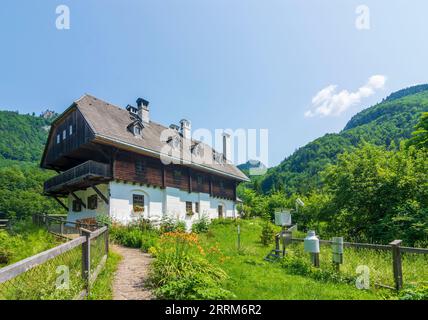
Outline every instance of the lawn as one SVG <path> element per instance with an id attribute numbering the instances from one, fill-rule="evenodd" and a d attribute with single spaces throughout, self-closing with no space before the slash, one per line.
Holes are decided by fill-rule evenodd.
<path id="1" fill-rule="evenodd" d="M 224 256 L 211 256 L 211 262 L 220 266 L 230 276 L 224 283 L 224 288 L 230 291 L 239 299 L 317 299 L 381 299 L 391 295 L 382 290 L 360 290 L 350 284 L 315 280 L 309 277 L 291 274 L 279 263 L 266 262 L 263 259 L 272 248 L 263 246 L 260 242 L 261 224 L 260 220 L 243 220 L 239 222 L 241 230 L 241 251 L 237 251 L 237 227 L 234 222 L 225 220 L 224 223 L 217 221 L 212 224 L 208 233 L 201 235 L 201 242 L 207 249 L 212 246 L 217 246 Z"/>

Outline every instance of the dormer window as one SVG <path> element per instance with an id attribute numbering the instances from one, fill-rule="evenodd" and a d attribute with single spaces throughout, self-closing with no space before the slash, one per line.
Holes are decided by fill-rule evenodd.
<path id="1" fill-rule="evenodd" d="M 142 135 L 142 131 L 144 127 L 141 122 L 142 121 L 137 120 L 135 121 L 134 121 L 128 126 L 128 130 L 136 137 L 141 137 Z"/>
<path id="2" fill-rule="evenodd" d="M 173 149 L 179 149 L 180 145 L 180 138 L 177 136 L 171 136 L 173 137 L 169 137 L 169 140 L 168 138 L 167 143 L 169 143 Z"/>
<path id="3" fill-rule="evenodd" d="M 204 155 L 204 150 L 200 143 L 196 144 L 193 148 L 192 152 L 195 157 L 202 158 Z"/>

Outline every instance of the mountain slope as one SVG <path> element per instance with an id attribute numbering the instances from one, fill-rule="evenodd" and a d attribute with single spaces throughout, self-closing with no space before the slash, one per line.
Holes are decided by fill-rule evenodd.
<path id="1" fill-rule="evenodd" d="M 335 162 L 337 155 L 356 146 L 363 141 L 379 145 L 385 145 L 390 146 L 392 142 L 398 145 L 400 140 L 409 138 L 422 112 L 428 111 L 428 85 L 422 85 L 397 91 L 380 103 L 362 111 L 352 118 L 341 132 L 337 134 L 328 134 L 309 143 L 295 152 L 276 167 L 269 169 L 268 173 L 259 181 L 263 191 L 283 190 L 290 194 L 295 192 L 304 193 L 308 192 L 320 184 L 320 178 L 318 174 L 329 164 Z"/>
<path id="2" fill-rule="evenodd" d="M 6 159 L 24 161 L 39 161 L 43 150 L 44 144 L 46 143 L 49 127 L 51 120 L 40 117 L 28 115 L 21 115 L 16 112 L 6 111 L 0 111 L 0 159 Z"/>

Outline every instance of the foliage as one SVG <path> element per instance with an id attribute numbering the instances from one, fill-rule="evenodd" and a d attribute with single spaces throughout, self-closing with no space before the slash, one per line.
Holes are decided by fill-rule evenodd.
<path id="1" fill-rule="evenodd" d="M 236 245 L 236 225 L 231 223 L 227 224 L 213 222 L 208 233 L 200 235 L 200 243 L 206 251 L 215 246 L 222 254 L 206 255 L 211 264 L 218 265 L 228 274 L 228 278 L 222 281 L 221 287 L 233 293 L 237 299 L 279 300 L 302 299 L 316 300 L 331 299 L 379 299 L 383 297 L 376 291 L 365 291 L 359 290 L 345 282 L 325 280 L 317 280 L 313 277 L 303 276 L 289 272 L 279 263 L 270 263 L 262 260 L 270 250 L 260 244 L 260 234 L 265 221 L 260 218 L 254 219 L 241 219 L 239 223 L 241 227 L 241 246 L 243 250 L 238 252 Z M 390 267 L 390 260 L 386 260 L 386 264 Z M 361 256 L 360 265 L 365 257 Z M 330 255 L 326 261 L 330 262 Z"/>
<path id="2" fill-rule="evenodd" d="M 42 195 L 43 187 L 43 182 L 52 176 L 52 173 L 40 169 L 34 164 L 15 161 L 10 161 L 2 160 L 0 163 L 0 212 L 4 212 L 9 218 L 22 218 L 27 217 L 34 213 L 38 213 L 58 214 L 64 212 L 55 201 Z"/>
<path id="3" fill-rule="evenodd" d="M 184 221 L 179 221 L 181 220 L 174 219 L 168 215 L 167 215 L 162 218 L 160 225 L 160 230 L 162 233 L 179 231 L 183 232 L 186 231 L 186 225 Z"/>
<path id="4" fill-rule="evenodd" d="M 402 291 L 399 296 L 400 300 L 428 300 L 428 284 L 423 284 L 425 285 L 417 286 L 413 286 Z"/>
<path id="5" fill-rule="evenodd" d="M 428 153 L 423 150 L 401 148 L 397 151 L 389 151 L 381 147 L 377 147 L 366 144 L 354 152 L 347 152 L 340 156 L 337 165 L 331 166 L 324 172 L 326 192 L 331 195 L 330 201 L 324 208 L 323 216 L 318 218 L 327 222 L 327 234 L 332 235 L 338 232 L 358 241 L 377 242 L 386 242 L 399 238 L 409 245 L 413 245 L 416 241 L 428 239 Z"/>
<path id="6" fill-rule="evenodd" d="M 221 282 L 227 278 L 226 273 L 219 267 L 210 263 L 206 258 L 207 254 L 200 245 L 198 236 L 195 234 L 189 234 L 178 232 L 170 232 L 162 235 L 159 245 L 156 248 L 156 259 L 153 263 L 150 277 L 152 285 L 156 288 L 155 293 L 158 298 L 167 299 L 227 299 L 233 297 L 231 293 L 220 286 Z"/>
<path id="7" fill-rule="evenodd" d="M 424 148 L 428 149 L 428 112 L 424 112 L 421 117 L 419 122 L 416 126 L 415 128 L 416 130 L 412 133 L 412 137 L 408 142 L 409 145 L 413 145 L 419 148 Z"/>
<path id="8" fill-rule="evenodd" d="M 41 157 L 44 146 L 46 142 L 49 128 L 51 121 L 42 117 L 37 117 L 29 115 L 22 115 L 17 112 L 7 111 L 0 111 L 0 135 L 2 138 L 0 141 L 0 159 L 7 159 L 23 161 L 39 161 Z"/>
<path id="9" fill-rule="evenodd" d="M 113 300 L 113 293 L 112 289 L 114 277 L 116 271 L 119 264 L 121 260 L 121 256 L 113 252 L 109 252 L 105 267 L 102 271 L 98 276 L 95 282 L 91 288 L 90 293 L 87 298 L 89 300 Z"/>
<path id="10" fill-rule="evenodd" d="M 192 232 L 197 233 L 204 233 L 208 231 L 210 222 L 207 216 L 204 215 L 199 219 L 193 222 L 192 227 Z"/>
<path id="11" fill-rule="evenodd" d="M 274 241 L 275 235 L 275 231 L 273 226 L 272 223 L 268 222 L 267 222 L 263 224 L 263 227 L 261 233 L 260 240 L 263 245 L 266 246 L 270 245 Z"/>
<path id="12" fill-rule="evenodd" d="M 150 248 L 155 246 L 158 240 L 159 236 L 159 232 L 151 226 L 150 222 L 146 220 L 140 220 L 133 223 L 126 225 L 115 223 L 111 225 L 110 232 L 110 236 L 112 240 L 121 244 L 128 247 L 136 248 L 140 248 L 144 252 L 148 252 Z"/>
<path id="13" fill-rule="evenodd" d="M 4 230 L 0 230 L 0 267 L 11 264 L 51 248 L 59 243 L 55 237 L 43 229 L 33 225 L 30 221 L 25 220 L 23 221 L 18 221 L 14 222 L 12 229 L 8 232 Z"/>

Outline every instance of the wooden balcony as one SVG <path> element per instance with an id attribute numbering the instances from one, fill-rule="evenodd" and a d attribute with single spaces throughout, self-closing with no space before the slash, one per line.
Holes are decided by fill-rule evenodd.
<path id="1" fill-rule="evenodd" d="M 112 179 L 111 174 L 110 165 L 90 160 L 85 162 L 62 173 L 48 180 L 44 184 L 44 193 L 48 195 L 66 195 L 70 192 L 82 189 L 85 189 L 91 186 L 109 181 Z"/>

